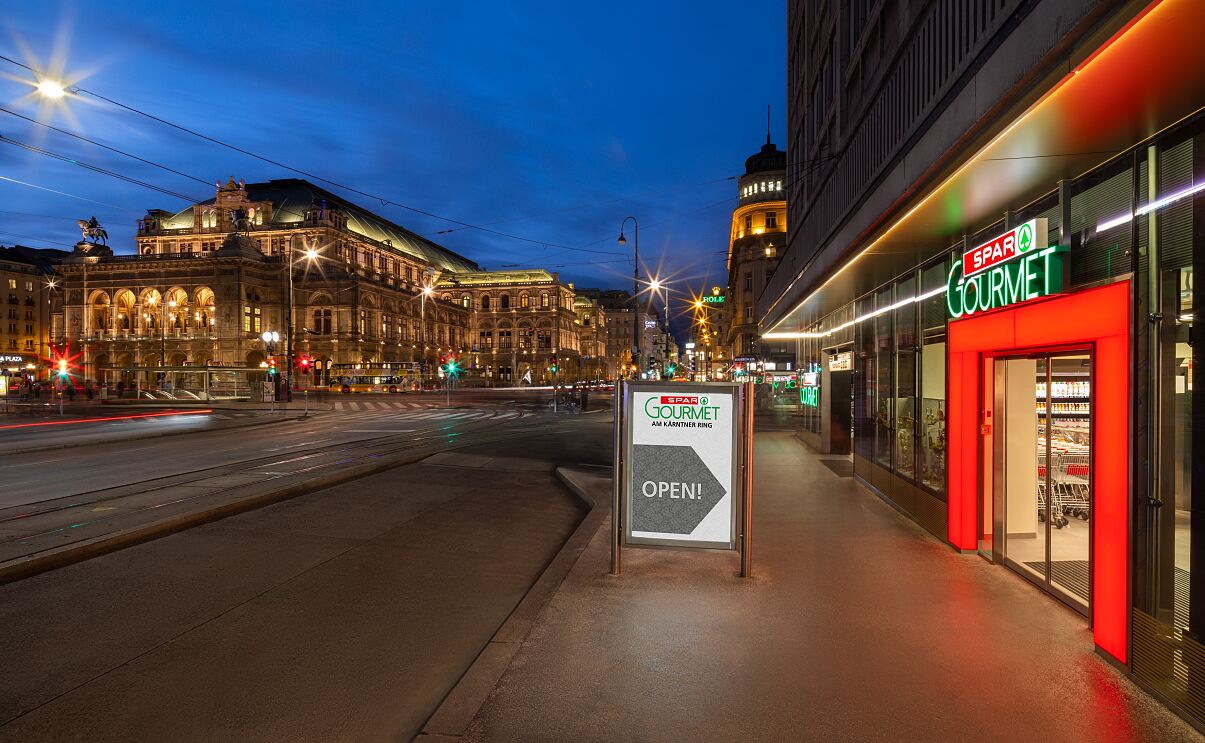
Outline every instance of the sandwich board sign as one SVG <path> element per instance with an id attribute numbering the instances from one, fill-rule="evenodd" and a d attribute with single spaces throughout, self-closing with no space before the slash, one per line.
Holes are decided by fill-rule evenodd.
<path id="1" fill-rule="evenodd" d="M 751 470 L 748 466 L 751 449 L 751 390 L 748 385 L 735 383 L 628 382 L 617 397 L 616 464 L 616 528 L 612 572 L 618 573 L 618 551 L 625 546 L 639 546 L 741 550 L 743 566 L 746 558 L 748 501 L 751 488 Z"/>

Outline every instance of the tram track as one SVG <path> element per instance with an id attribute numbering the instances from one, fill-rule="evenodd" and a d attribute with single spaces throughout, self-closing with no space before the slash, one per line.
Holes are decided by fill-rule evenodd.
<path id="1" fill-rule="evenodd" d="M 95 490 L 29 505 L 0 510 L 0 532 L 11 532 L 0 536 L 0 583 L 8 582 L 270 504 L 322 488 L 419 461 L 439 452 L 535 433 L 547 433 L 569 428 L 566 423 L 543 418 L 510 420 L 500 425 L 492 417 L 450 423 L 418 433 L 399 433 L 368 437 L 308 450 L 247 459 Z M 332 459 L 288 471 L 257 472 L 262 469 L 303 460 L 295 455 L 304 455 L 304 461 L 326 457 Z M 205 485 L 206 481 L 233 477 L 236 481 L 223 485 Z M 46 523 L 30 530 L 21 527 L 36 521 Z M 194 493 L 176 494 L 175 489 L 196 489 Z M 123 530 L 122 521 L 135 525 Z M 165 519 L 152 518 L 165 513 Z"/>

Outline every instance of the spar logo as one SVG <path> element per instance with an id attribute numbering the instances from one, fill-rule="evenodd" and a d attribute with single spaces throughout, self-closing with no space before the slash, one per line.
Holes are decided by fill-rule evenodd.
<path id="1" fill-rule="evenodd" d="M 656 420 L 701 421 L 713 421 L 717 419 L 719 407 L 710 405 L 709 397 L 703 395 L 662 395 L 648 397 L 644 405 L 644 412 L 650 418 Z"/>

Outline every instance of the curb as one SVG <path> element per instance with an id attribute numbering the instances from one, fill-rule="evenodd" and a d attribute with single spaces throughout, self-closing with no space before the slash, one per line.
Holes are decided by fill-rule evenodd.
<path id="1" fill-rule="evenodd" d="M 0 457 L 22 454 L 34 453 L 102 444 L 123 442 L 201 433 L 216 432 L 291 421 L 303 420 L 315 414 L 310 412 L 309 416 L 284 417 L 238 423 L 207 430 L 192 430 L 159 432 L 107 439 L 100 441 L 85 441 L 62 443 L 8 450 L 0 450 Z"/>
<path id="2" fill-rule="evenodd" d="M 570 536 L 469 667 L 428 718 L 414 740 L 424 743 L 440 743 L 460 740 L 494 689 L 534 626 L 537 618 L 557 591 L 610 513 L 609 503 L 598 503 L 571 475 L 575 472 L 593 475 L 610 474 L 611 467 L 592 465 L 570 465 L 555 467 L 555 475 L 571 492 L 583 501 L 589 510 Z"/>

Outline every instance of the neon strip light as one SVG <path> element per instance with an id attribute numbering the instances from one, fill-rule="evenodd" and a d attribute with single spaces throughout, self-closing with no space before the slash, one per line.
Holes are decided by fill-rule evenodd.
<path id="1" fill-rule="evenodd" d="M 1136 217 L 1155 211 L 1205 189 L 1205 182 L 1164 197 L 1139 208 L 1135 213 L 1122 215 L 1098 224 L 1096 228 L 1097 234 L 1129 222 Z"/>
<path id="2" fill-rule="evenodd" d="M 883 308 L 879 308 L 836 327 L 823 332 L 772 332 L 764 333 L 761 337 L 768 339 L 787 339 L 820 338 L 827 337 L 864 321 L 903 307 L 935 297 L 947 291 L 945 286 L 908 299 L 903 300 Z"/>
<path id="3" fill-rule="evenodd" d="M 197 410 L 162 412 L 126 415 L 101 418 L 91 418 L 71 420 L 41 422 L 4 425 L 0 425 L 0 430 L 8 429 L 89 423 L 148 418 L 205 414 L 212 413 L 213 409 L 201 409 Z"/>

